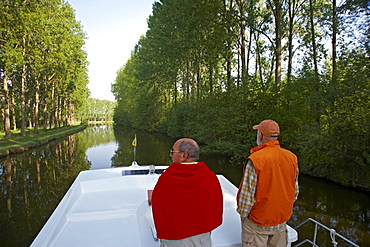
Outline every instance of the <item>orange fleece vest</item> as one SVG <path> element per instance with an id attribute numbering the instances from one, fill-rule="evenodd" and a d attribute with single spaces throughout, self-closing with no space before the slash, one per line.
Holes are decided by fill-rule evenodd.
<path id="1" fill-rule="evenodd" d="M 288 150 L 281 148 L 278 141 L 271 141 L 250 149 L 252 154 L 248 158 L 252 160 L 257 174 L 258 181 L 255 194 L 256 200 L 249 214 L 249 218 L 255 223 L 262 226 L 274 226 L 288 221 L 291 215 L 294 202 L 296 170 L 298 166 L 297 156 Z"/>

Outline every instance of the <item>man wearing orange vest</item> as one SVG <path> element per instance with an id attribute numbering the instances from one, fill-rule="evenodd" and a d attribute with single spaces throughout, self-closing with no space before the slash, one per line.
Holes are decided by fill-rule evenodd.
<path id="1" fill-rule="evenodd" d="M 299 191 L 298 182 L 298 161 L 296 156 L 288 150 L 281 148 L 278 139 L 280 132 L 279 124 L 272 120 L 264 120 L 258 125 L 253 126 L 253 129 L 257 130 L 257 146 L 250 150 L 251 154 L 248 158 L 244 169 L 244 173 L 240 184 L 237 199 L 238 206 L 237 210 L 241 217 L 242 223 L 242 246 L 264 246 L 285 247 L 287 243 L 288 234 L 287 236 L 286 223 L 292 215 L 293 205 L 298 196 Z"/>

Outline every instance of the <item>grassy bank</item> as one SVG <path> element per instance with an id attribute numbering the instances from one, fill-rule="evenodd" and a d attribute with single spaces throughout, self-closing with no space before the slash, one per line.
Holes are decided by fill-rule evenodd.
<path id="1" fill-rule="evenodd" d="M 82 130 L 87 127 L 83 125 L 79 125 L 75 126 L 62 127 L 45 131 L 41 129 L 37 134 L 32 130 L 27 130 L 25 134 L 26 135 L 22 135 L 18 132 L 12 132 L 10 138 L 4 138 L 4 134 L 0 133 L 1 137 L 0 138 L 0 158 L 9 154 L 21 153 L 35 147 L 45 144 L 49 142 L 75 133 Z"/>

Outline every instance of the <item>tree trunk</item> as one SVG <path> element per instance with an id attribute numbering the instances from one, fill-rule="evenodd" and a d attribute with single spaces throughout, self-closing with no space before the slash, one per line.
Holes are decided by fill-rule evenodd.
<path id="1" fill-rule="evenodd" d="M 5 136 L 6 138 L 10 137 L 10 116 L 9 103 L 10 97 L 9 99 L 8 81 L 8 77 L 6 72 L 4 68 L 3 77 L 3 83 L 4 97 L 3 101 L 4 103 L 3 107 L 4 111 L 4 128 Z"/>
<path id="2" fill-rule="evenodd" d="M 243 10 L 244 11 L 242 8 L 240 27 L 240 47 L 241 65 L 241 77 L 243 86 L 245 84 L 246 74 L 246 47 L 245 30 L 245 26 L 246 24 L 244 19 L 244 17 L 245 19 Z"/>
<path id="3" fill-rule="evenodd" d="M 213 93 L 214 84 L 213 79 L 213 68 L 210 64 L 209 71 L 209 92 L 212 93 Z"/>
<path id="4" fill-rule="evenodd" d="M 44 99 L 44 103 L 43 114 L 43 121 L 44 119 L 43 126 L 43 130 L 46 130 L 47 129 L 48 121 L 48 111 L 47 113 L 48 103 L 47 104 L 46 99 Z"/>
<path id="5" fill-rule="evenodd" d="M 332 83 L 335 83 L 336 81 L 336 51 L 337 27 L 337 17 L 336 4 L 336 0 L 333 0 L 332 5 L 333 9 L 332 22 L 332 33 L 333 31 L 332 38 Z"/>
<path id="6" fill-rule="evenodd" d="M 10 107 L 11 115 L 11 120 L 12 130 L 17 130 L 16 116 L 15 107 L 16 106 L 15 99 L 14 86 L 12 86 L 11 89 L 11 103 Z"/>
<path id="7" fill-rule="evenodd" d="M 310 19 L 311 35 L 312 47 L 313 59 L 315 74 L 316 80 L 318 80 L 319 73 L 318 72 L 318 65 L 317 56 L 316 39 L 314 23 L 314 19 L 313 15 L 314 13 L 313 8 L 313 4 L 312 0 L 309 1 L 310 7 Z"/>
<path id="8" fill-rule="evenodd" d="M 275 6 L 275 47 L 276 63 L 275 76 L 276 92 L 280 91 L 281 82 L 282 62 L 282 26 L 281 28 L 282 19 L 281 2 L 278 0 L 274 0 Z"/>
<path id="9" fill-rule="evenodd" d="M 56 108 L 55 91 L 55 83 L 53 82 L 51 86 L 51 101 L 50 99 L 51 107 L 49 107 L 53 110 L 50 112 L 49 129 L 52 129 L 53 126 L 55 126 L 56 119 L 55 116 Z"/>
<path id="10" fill-rule="evenodd" d="M 21 109 L 21 134 L 23 135 L 25 134 L 26 124 L 26 113 L 25 92 L 26 74 L 26 66 L 24 63 L 22 67 L 21 82 L 21 88 L 20 97 L 21 103 L 20 101 Z"/>
<path id="11" fill-rule="evenodd" d="M 34 132 L 36 133 L 38 132 L 39 124 L 39 103 L 40 91 L 39 93 L 40 87 L 40 83 L 38 79 L 36 79 L 35 82 L 35 98 L 34 115 Z"/>
<path id="12" fill-rule="evenodd" d="M 256 69 L 254 70 L 258 71 L 259 76 L 261 84 L 263 81 L 263 66 L 261 57 L 260 46 L 260 42 L 259 35 L 258 33 L 254 33 L 256 45 Z M 263 83 L 262 85 L 264 85 Z"/>
<path id="13" fill-rule="evenodd" d="M 294 26 L 295 10 L 296 4 L 296 0 L 289 0 L 288 5 L 289 3 L 289 27 L 288 46 L 288 60 L 287 79 L 287 84 L 289 85 L 291 81 L 292 70 L 293 50 L 293 46 Z"/>

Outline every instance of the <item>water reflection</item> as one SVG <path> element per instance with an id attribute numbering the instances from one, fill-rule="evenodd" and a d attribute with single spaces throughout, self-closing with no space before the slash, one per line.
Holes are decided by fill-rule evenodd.
<path id="1" fill-rule="evenodd" d="M 82 170 L 89 169 L 90 164 L 85 158 L 85 150 L 77 147 L 84 147 L 75 135 L 56 142 L 50 143 L 42 147 L 18 155 L 14 155 L 1 159 L 1 164 L 3 168 L 3 172 L 0 177 L 0 189 L 2 194 L 0 208 L 0 246 L 29 246 L 34 237 L 44 224 L 54 208 L 59 202 L 77 175 Z"/>
<path id="2" fill-rule="evenodd" d="M 107 143 L 96 146 L 89 148 L 86 152 L 86 156 L 88 160 L 93 161 L 92 165 L 91 166 L 89 170 L 110 168 L 111 166 L 111 160 L 115 153 L 118 147 L 118 143 L 116 141 L 112 141 L 112 142 Z"/>
<path id="3" fill-rule="evenodd" d="M 359 192 L 318 179 L 310 178 L 312 177 L 301 176 L 300 181 L 301 192 L 294 208 L 294 214 L 290 221 L 291 225 L 296 226 L 305 219 L 311 217 L 329 227 L 334 228 L 337 232 L 350 239 L 361 246 L 370 246 L 370 197 Z M 301 234 L 300 239 L 310 237 L 312 238 L 312 234 L 307 233 L 313 233 L 313 224 L 309 224 L 301 229 L 304 234 Z M 319 242 L 324 240 L 328 243 L 331 243 L 329 233 L 322 231 L 318 238 Z M 337 241 L 340 246 L 347 246 L 341 241 Z"/>
<path id="4" fill-rule="evenodd" d="M 138 143 L 136 160 L 141 165 L 155 164 L 160 165 L 169 165 L 171 161 L 168 151 L 172 146 L 175 140 L 161 135 L 109 127 L 98 127 L 90 127 L 72 136 L 46 145 L 19 155 L 15 155 L 0 159 L 0 188 L 2 197 L 0 199 L 0 246 L 29 246 L 80 171 L 90 169 L 96 169 L 130 165 L 133 159 L 133 148 L 130 144 L 136 133 Z M 295 205 L 293 218 L 288 223 L 295 227 L 309 216 L 327 225 L 335 228 L 338 232 L 354 241 L 361 246 L 370 246 L 370 197 L 366 195 L 320 180 L 309 177 L 301 176 L 300 181 L 301 191 L 298 200 Z M 229 164 L 227 157 L 216 155 L 210 155 L 202 153 L 200 157 L 215 173 L 222 174 L 237 186 L 241 178 L 242 164 L 235 165 Z M 313 225 L 307 225 L 300 229 L 300 238 L 312 237 Z M 319 235 L 319 240 L 326 239 L 321 246 L 332 246 L 331 242 L 327 233 Z M 347 246 L 339 241 L 339 246 Z"/>
<path id="5" fill-rule="evenodd" d="M 117 127 L 114 132 L 116 140 L 119 144 L 118 148 L 112 158 L 112 167 L 125 166 L 130 165 L 132 162 L 134 157 L 133 148 L 131 142 L 134 138 L 136 133 L 137 139 L 136 156 L 136 160 L 139 165 L 147 165 L 151 164 L 162 165 L 167 165 L 171 164 L 171 160 L 169 156 L 169 150 L 175 140 L 159 134 L 143 132 L 138 132 L 134 130 L 127 130 Z"/>

